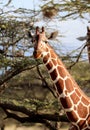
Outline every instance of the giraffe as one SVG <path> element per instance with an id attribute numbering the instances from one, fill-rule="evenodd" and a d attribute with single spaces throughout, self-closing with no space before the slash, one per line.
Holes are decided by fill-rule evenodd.
<path id="1" fill-rule="evenodd" d="M 58 100 L 60 101 L 65 112 L 67 116 L 71 123 L 69 130 L 90 130 L 90 98 L 84 94 L 84 93 L 80 88 L 68 71 L 65 66 L 56 53 L 53 49 L 50 45 L 49 46 L 48 39 L 45 35 L 45 31 L 44 27 L 42 27 L 42 31 L 40 33 L 39 27 L 36 27 L 36 32 L 34 36 L 32 36 L 32 42 L 34 46 L 34 50 L 33 54 L 35 59 L 43 58 L 42 59 L 42 60 L 46 67 L 48 71 L 55 86 L 55 90 L 57 95 Z"/>

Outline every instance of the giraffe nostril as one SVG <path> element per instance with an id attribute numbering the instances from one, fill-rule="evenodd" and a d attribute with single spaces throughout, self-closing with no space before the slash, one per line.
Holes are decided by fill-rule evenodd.
<path id="1" fill-rule="evenodd" d="M 33 56 L 36 58 L 40 57 L 41 55 L 40 51 L 36 51 L 36 49 L 33 53 Z"/>
<path id="2" fill-rule="evenodd" d="M 35 51 L 34 50 L 33 55 L 36 55 L 37 53 L 37 51 Z"/>

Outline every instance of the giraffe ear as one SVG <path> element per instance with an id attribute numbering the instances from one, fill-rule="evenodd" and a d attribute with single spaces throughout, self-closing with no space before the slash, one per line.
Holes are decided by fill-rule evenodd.
<path id="1" fill-rule="evenodd" d="M 49 35 L 48 39 L 55 39 L 57 37 L 58 33 L 58 31 L 54 31 L 56 32 L 52 32 L 50 36 Z"/>

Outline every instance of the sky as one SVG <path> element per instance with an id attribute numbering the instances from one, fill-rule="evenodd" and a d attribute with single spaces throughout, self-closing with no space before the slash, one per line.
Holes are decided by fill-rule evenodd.
<path id="1" fill-rule="evenodd" d="M 42 0 L 11 0 L 13 1 L 9 4 L 11 5 L 15 5 L 13 6 L 17 8 L 21 7 L 22 8 L 33 9 L 33 8 L 35 4 L 38 8 L 39 4 L 39 2 L 37 2 Z M 2 1 L 4 5 L 8 3 L 9 0 L 0 0 L 1 1 Z"/>
<path id="2" fill-rule="evenodd" d="M 87 26 L 89 26 L 90 22 L 89 24 L 87 20 L 81 20 L 79 19 L 75 20 L 71 20 L 71 19 L 67 21 L 61 21 L 61 22 L 57 20 L 52 20 L 52 22 L 48 23 L 48 26 L 53 26 L 57 28 L 54 28 L 60 32 L 58 33 L 60 33 L 65 36 L 60 38 L 61 40 L 61 41 L 63 48 L 65 44 L 65 48 L 68 48 L 70 50 L 72 48 L 76 49 L 77 48 L 82 45 L 85 41 L 81 42 L 76 39 L 76 38 L 81 36 L 85 36 L 87 32 Z M 22 8 L 33 9 L 35 6 L 35 9 L 38 9 L 39 7 L 39 3 L 43 0 L 12 0 L 11 4 L 9 5 L 14 5 L 15 8 Z M 37 25 L 42 26 L 44 26 L 45 23 L 43 22 L 38 22 Z M 6 3 L 7 5 L 8 0 L 2 0 L 4 4 Z"/>

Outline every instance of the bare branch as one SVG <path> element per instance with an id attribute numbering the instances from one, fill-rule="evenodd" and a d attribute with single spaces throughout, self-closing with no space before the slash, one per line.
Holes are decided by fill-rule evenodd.
<path id="1" fill-rule="evenodd" d="M 8 3 L 4 6 L 8 6 L 12 1 L 13 0 L 8 0 Z"/>
<path id="2" fill-rule="evenodd" d="M 79 53 L 77 58 L 75 62 L 71 65 L 70 65 L 68 69 L 71 69 L 79 60 L 83 51 L 87 45 L 86 42 L 83 47 Z"/>

